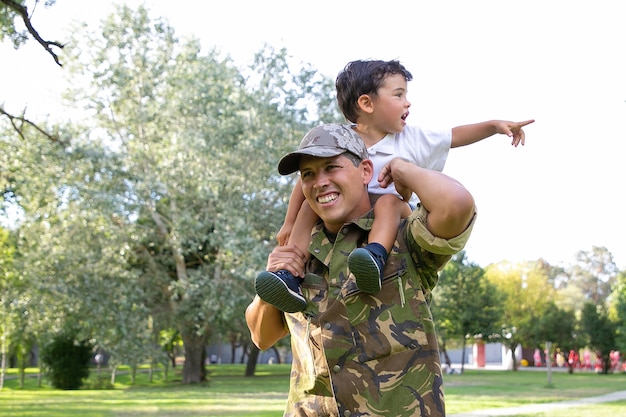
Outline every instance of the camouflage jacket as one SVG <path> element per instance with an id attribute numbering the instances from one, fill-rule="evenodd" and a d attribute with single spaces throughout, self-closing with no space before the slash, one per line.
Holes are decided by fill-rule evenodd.
<path id="1" fill-rule="evenodd" d="M 373 219 L 372 212 L 344 226 L 337 235 L 333 244 L 325 234 L 321 225 L 313 231 L 309 250 L 312 256 L 307 266 L 307 275 L 303 283 L 303 293 L 309 302 L 304 313 L 284 314 L 290 332 L 293 357 L 290 390 L 285 416 L 394 416 L 445 416 L 441 366 L 435 330 L 429 304 L 431 291 L 437 282 L 438 272 L 453 255 L 462 249 L 469 238 L 474 221 L 463 234 L 450 240 L 435 238 L 425 228 L 426 210 L 420 206 L 401 224 L 394 247 L 385 266 L 382 291 L 375 294 L 360 293 L 348 271 L 347 256 L 355 247 L 365 245 Z"/>

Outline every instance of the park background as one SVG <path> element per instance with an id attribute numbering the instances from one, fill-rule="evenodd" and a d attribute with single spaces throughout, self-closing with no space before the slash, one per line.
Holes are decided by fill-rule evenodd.
<path id="1" fill-rule="evenodd" d="M 262 264 L 280 224 L 291 183 L 277 177 L 274 164 L 313 124 L 340 118 L 334 105 L 332 77 L 351 58 L 401 59 L 416 76 L 411 85 L 413 121 L 447 126 L 495 118 L 538 119 L 527 130 L 528 144 L 522 149 L 511 148 L 506 138 L 490 139 L 473 147 L 452 152 L 445 172 L 462 180 L 476 196 L 482 217 L 470 246 L 444 270 L 434 307 L 443 347 L 467 349 L 477 335 L 508 345 L 510 350 L 543 348 L 549 338 L 555 349 L 594 349 L 607 358 L 611 351 L 624 349 L 624 273 L 619 267 L 623 253 L 619 165 L 621 125 L 624 118 L 623 56 L 617 53 L 621 32 L 611 2 L 556 7 L 529 3 L 478 2 L 472 6 L 453 2 L 434 10 L 412 2 L 405 9 L 390 10 L 390 22 L 365 28 L 362 21 L 377 8 L 364 2 L 318 7 L 305 17 L 285 3 L 257 12 L 258 3 L 233 2 L 239 10 L 207 9 L 206 3 L 192 2 L 181 8 L 195 25 L 178 23 L 175 12 L 158 14 L 165 2 L 145 2 L 145 10 L 132 3 L 97 14 L 95 3 L 60 1 L 48 9 L 74 21 L 63 26 L 57 15 L 41 21 L 41 36 L 67 44 L 58 52 L 62 68 L 33 39 L 14 51 L 6 38 L 2 45 L 3 64 L 2 177 L 4 190 L 3 271 L 3 371 L 9 361 L 21 370 L 39 363 L 37 351 L 63 335 L 84 343 L 93 355 L 103 352 L 113 380 L 118 367 L 168 369 L 172 358 L 184 352 L 182 383 L 205 382 L 211 353 L 207 341 L 245 351 L 245 359 L 257 363 L 243 320 L 243 310 L 253 295 L 252 280 Z M 255 48 L 247 55 L 229 50 L 227 39 Z M 261 34 L 265 27 L 281 28 L 279 39 Z M 385 41 L 381 50 L 366 41 L 376 34 Z M 325 18 L 347 32 L 328 31 Z M 204 36 L 216 27 L 224 29 L 207 41 Z M 420 32 L 419 40 L 409 37 L 404 31 Z M 309 43 L 290 34 L 306 34 Z M 523 21 L 534 30 L 519 30 Z M 40 3 L 36 16 L 46 16 Z M 587 23 L 603 23 L 589 31 Z"/>

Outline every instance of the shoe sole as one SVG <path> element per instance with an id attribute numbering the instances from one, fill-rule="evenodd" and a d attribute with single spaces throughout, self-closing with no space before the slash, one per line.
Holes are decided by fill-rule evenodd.
<path id="1" fill-rule="evenodd" d="M 256 292 L 262 300 L 271 304 L 280 310 L 284 312 L 292 313 L 304 310 L 306 306 L 306 301 L 303 296 L 294 292 L 279 278 L 273 274 L 265 271 L 259 274 L 255 280 L 255 288 Z"/>
<path id="2" fill-rule="evenodd" d="M 363 292 L 368 293 L 378 293 L 381 289 L 380 270 L 372 257 L 366 249 L 357 248 L 348 256 L 348 266 L 351 272 L 355 277 L 357 287 Z"/>

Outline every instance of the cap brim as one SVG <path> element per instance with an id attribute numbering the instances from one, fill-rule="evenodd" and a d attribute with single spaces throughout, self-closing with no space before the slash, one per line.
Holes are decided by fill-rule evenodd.
<path id="1" fill-rule="evenodd" d="M 333 157 L 348 151 L 346 149 L 333 147 L 316 146 L 314 147 L 301 149 L 287 154 L 281 158 L 278 164 L 278 172 L 282 175 L 292 174 L 300 169 L 300 159 L 302 155 L 307 155 L 319 157 Z"/>

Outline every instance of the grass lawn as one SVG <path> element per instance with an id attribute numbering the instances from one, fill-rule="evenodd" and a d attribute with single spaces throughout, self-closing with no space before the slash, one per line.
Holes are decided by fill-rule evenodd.
<path id="1" fill-rule="evenodd" d="M 124 372 L 117 375 L 114 389 L 65 391 L 52 389 L 45 384 L 42 388 L 36 388 L 36 379 L 28 378 L 24 389 L 19 389 L 17 380 L 9 378 L 0 394 L 0 416 L 23 417 L 43 416 L 50 417 L 107 417 L 120 416 L 199 417 L 246 416 L 265 417 L 282 415 L 288 389 L 289 365 L 258 365 L 256 377 L 243 378 L 244 365 L 209 365 L 210 383 L 186 387 L 180 384 L 180 375 L 170 372 L 170 382 L 164 382 L 158 373 L 150 384 L 145 373 L 138 373 L 136 383 L 130 386 L 130 376 Z M 513 372 L 505 371 L 467 370 L 464 375 L 450 375 L 445 377 L 446 403 L 447 412 L 451 414 L 489 408 L 508 407 L 526 404 L 577 399 L 581 397 L 600 395 L 626 389 L 626 374 L 600 375 L 593 373 L 580 373 L 570 374 L 555 371 L 552 376 L 552 386 L 548 387 L 546 374 L 542 372 L 526 371 Z M 626 400 L 612 403 L 597 404 L 547 412 L 532 415 L 546 417 L 585 417 L 626 415 Z M 90 383 L 96 379 L 96 372 L 92 371 Z M 104 378 L 110 376 L 103 371 L 100 375 Z"/>

